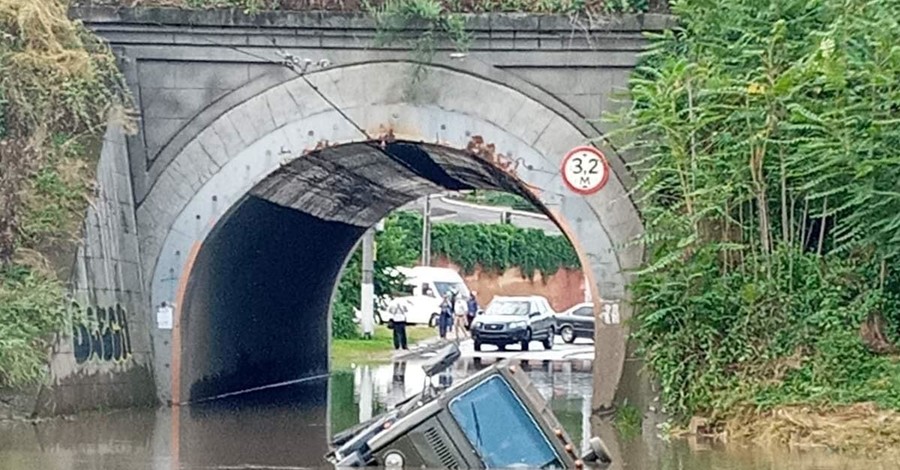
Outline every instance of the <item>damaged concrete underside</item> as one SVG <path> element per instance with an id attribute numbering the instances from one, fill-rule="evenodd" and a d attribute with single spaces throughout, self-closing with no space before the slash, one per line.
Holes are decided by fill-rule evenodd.
<path id="1" fill-rule="evenodd" d="M 255 186 L 213 229 L 194 262 L 184 302 L 181 398 L 192 401 L 316 375 L 328 371 L 330 303 L 342 266 L 363 233 L 394 209 L 423 196 L 446 190 L 493 189 L 522 195 L 540 207 L 539 201 L 516 179 L 485 160 L 466 152 L 436 145 L 407 142 L 363 142 L 321 149 L 286 164 Z"/>

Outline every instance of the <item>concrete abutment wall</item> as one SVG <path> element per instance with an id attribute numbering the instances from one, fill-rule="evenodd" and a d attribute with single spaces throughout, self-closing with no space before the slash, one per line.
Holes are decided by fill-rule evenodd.
<path id="1" fill-rule="evenodd" d="M 105 135 L 98 165 L 96 189 L 84 223 L 84 239 L 78 249 L 70 282 L 73 298 L 72 306 L 74 319 L 71 330 L 58 335 L 50 357 L 50 382 L 41 389 L 34 411 L 39 415 L 71 414 L 85 409 L 148 406 L 157 403 L 152 370 L 153 353 L 150 341 L 150 323 L 144 295 L 136 220 L 125 134 L 119 124 L 111 122 Z"/>
<path id="2" fill-rule="evenodd" d="M 82 260 L 117 259 L 110 271 L 87 269 L 80 293 L 103 292 L 118 322 L 109 329 L 121 332 L 120 311 L 127 312 L 130 355 L 126 361 L 83 365 L 74 359 L 78 351 L 62 342 L 53 362 L 59 385 L 71 376 L 70 404 L 86 408 L 100 393 L 108 404 L 184 401 L 211 376 L 240 389 L 246 364 L 221 359 L 229 341 L 235 351 L 273 337 L 269 329 L 313 331 L 317 339 L 290 343 L 285 335 L 254 351 L 266 352 L 247 363 L 259 367 L 277 356 L 292 367 L 272 367 L 273 380 L 318 370 L 322 361 L 301 362 L 301 348 L 308 346 L 315 357 L 327 350 L 327 313 L 313 322 L 288 315 L 290 302 L 272 300 L 269 317 L 249 315 L 231 327 L 222 312 L 253 310 L 238 290 L 221 289 L 262 279 L 257 288 L 294 293 L 297 306 L 314 276 L 325 285 L 344 254 L 335 253 L 319 270 L 296 270 L 288 283 L 271 280 L 306 262 L 313 253 L 298 251 L 283 257 L 282 274 L 268 264 L 279 229 L 289 229 L 295 216 L 297 234 L 318 222 L 349 223 L 348 240 L 404 197 L 445 188 L 428 177 L 414 181 L 398 170 L 375 186 L 386 196 L 374 205 L 332 210 L 333 203 L 353 201 L 352 194 L 329 193 L 329 175 L 344 172 L 363 176 L 367 170 L 328 167 L 307 157 L 327 146 L 354 150 L 353 159 L 365 158 L 365 148 L 352 146 L 386 133 L 419 146 L 437 165 L 487 184 L 495 177 L 454 158 L 478 136 L 495 145 L 500 158 L 495 164 L 516 166 L 513 176 L 551 212 L 581 252 L 596 299 L 621 301 L 619 320 L 629 318 L 625 270 L 640 263 L 640 250 L 614 250 L 641 232 L 640 219 L 626 191 L 632 181 L 619 154 L 604 146 L 616 176 L 600 194 L 584 198 L 564 189 L 557 170 L 564 152 L 609 130 L 587 121 L 611 106 L 613 93 L 621 90 L 644 42 L 642 32 L 664 28 L 670 20 L 660 16 L 626 17 L 584 30 L 563 18 L 493 15 L 475 18 L 469 23 L 475 39 L 468 57 L 460 61 L 440 54 L 412 100 L 405 95 L 410 69 L 405 51 L 370 48 L 375 31 L 365 16 L 321 13 L 273 13 L 251 18 L 232 12 L 87 8 L 72 12 L 111 43 L 136 98 L 141 118 L 137 136 L 112 135 L 103 155 L 115 155 L 119 212 L 101 214 L 98 224 L 117 233 L 116 254 L 89 255 L 103 244 L 88 233 Z M 596 406 L 612 403 L 625 351 L 622 323 L 598 327 L 598 353 Z M 332 66 L 300 78 L 279 64 L 280 47 L 300 57 L 329 60 Z M 287 165 L 303 176 L 306 198 L 298 202 L 279 189 L 293 187 L 280 169 Z M 157 328 L 155 314 L 162 301 L 176 304 L 174 329 Z M 265 204 L 301 212 L 264 221 Z M 114 393 L 124 384 L 139 384 L 143 394 Z M 325 247 L 312 233 L 301 237 L 315 247 Z M 263 205 L 233 219 L 245 204 Z M 149 379 L 155 384 L 156 397 L 145 396 Z M 127 228 L 111 223 L 113 219 L 135 223 Z M 220 224 L 244 227 L 237 230 L 219 229 Z M 232 339 L 209 342 L 212 334 Z M 122 271 L 120 279 L 100 274 Z M 354 220 L 340 220 L 352 212 L 360 217 Z M 184 316 L 187 311 L 213 314 Z"/>

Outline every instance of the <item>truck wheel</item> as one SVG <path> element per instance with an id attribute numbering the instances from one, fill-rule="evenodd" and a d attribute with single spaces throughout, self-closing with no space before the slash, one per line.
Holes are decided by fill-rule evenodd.
<path id="1" fill-rule="evenodd" d="M 522 340 L 521 345 L 521 350 L 524 351 L 528 351 L 530 346 L 530 344 L 532 337 L 532 333 L 530 329 L 525 332 L 527 333 L 526 334 L 525 339 Z"/>
<path id="2" fill-rule="evenodd" d="M 480 352 L 481 350 L 481 346 L 482 346 L 480 341 L 475 340 L 474 343 L 474 350 Z"/>
<path id="3" fill-rule="evenodd" d="M 564 325 L 560 331 L 560 335 L 564 342 L 570 344 L 575 341 L 575 336 L 574 329 L 569 325 Z"/>

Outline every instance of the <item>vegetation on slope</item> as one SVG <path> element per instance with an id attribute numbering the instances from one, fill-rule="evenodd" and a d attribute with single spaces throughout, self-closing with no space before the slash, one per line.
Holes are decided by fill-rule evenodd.
<path id="1" fill-rule="evenodd" d="M 713 2 L 694 0 L 673 5 L 682 27 L 658 36 L 631 83 L 633 104 L 624 119 L 627 129 L 618 138 L 632 143 L 645 158 L 636 164 L 650 263 L 638 274 L 633 296 L 639 308 L 633 330 L 648 363 L 662 384 L 665 410 L 683 419 L 699 414 L 725 419 L 746 412 L 760 413 L 793 404 L 830 407 L 870 401 L 883 410 L 900 410 L 900 365 L 896 360 L 900 313 L 900 274 L 895 266 L 900 249 L 900 47 L 900 1 L 857 2 L 837 0 L 724 0 Z"/>
<path id="2" fill-rule="evenodd" d="M 93 166 L 86 149 L 103 131 L 109 111 L 126 96 L 113 58 L 109 50 L 80 25 L 67 19 L 68 2 L 58 0 L 0 0 L 0 331 L 0 386 L 19 386 L 38 381 L 44 374 L 49 336 L 61 330 L 67 319 L 64 279 L 59 278 L 60 266 L 73 260 L 57 258 L 60 253 L 73 253 L 90 191 Z"/>

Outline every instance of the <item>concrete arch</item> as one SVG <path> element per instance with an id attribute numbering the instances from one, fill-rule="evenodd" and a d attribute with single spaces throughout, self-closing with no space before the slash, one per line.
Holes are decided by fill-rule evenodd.
<path id="1" fill-rule="evenodd" d="M 433 149 L 464 150 L 479 137 L 519 164 L 514 173 L 557 220 L 578 249 L 592 285 L 595 299 L 618 301 L 626 299 L 627 270 L 640 264 L 641 252 L 637 247 L 619 249 L 642 231 L 639 215 L 620 180 L 614 177 L 603 191 L 585 198 L 565 190 L 559 174 L 560 160 L 566 151 L 589 140 L 579 128 L 562 115 L 515 90 L 492 81 L 443 68 L 432 67 L 413 103 L 405 98 L 403 91 L 409 76 L 410 63 L 386 62 L 334 68 L 284 82 L 236 105 L 196 134 L 161 172 L 136 213 L 152 311 L 164 301 L 176 302 L 176 322 L 174 330 L 154 330 L 155 366 L 158 390 L 163 401 L 181 401 L 180 362 L 175 360 L 182 348 L 178 315 L 196 254 L 215 226 L 246 194 L 283 168 L 327 147 L 366 143 L 374 136 L 392 135 L 394 139 L 432 144 Z M 599 327 L 598 337 L 622 343 L 597 366 L 601 387 L 595 394 L 595 403 L 611 403 L 624 357 L 624 338 L 618 325 Z M 376 221 L 383 207 L 355 221 L 360 226 Z M 316 215 L 327 220 L 329 211 L 320 206 Z M 621 305 L 621 317 L 628 318 L 628 305 Z"/>

